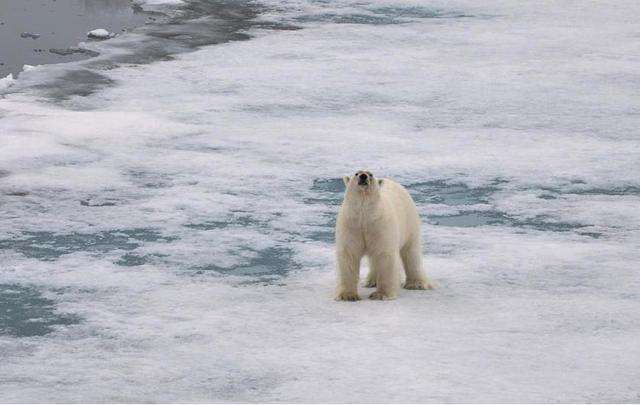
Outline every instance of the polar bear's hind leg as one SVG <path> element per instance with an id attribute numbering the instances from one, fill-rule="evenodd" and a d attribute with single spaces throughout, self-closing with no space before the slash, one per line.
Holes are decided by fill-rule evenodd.
<path id="1" fill-rule="evenodd" d="M 377 284 L 377 275 L 373 267 L 371 267 L 368 273 L 364 286 L 367 288 L 375 288 Z"/>
<path id="2" fill-rule="evenodd" d="M 411 290 L 423 290 L 432 288 L 422 268 L 422 254 L 420 245 L 420 241 L 412 240 L 406 244 L 400 252 L 401 257 L 406 276 L 406 280 L 403 288 Z"/>

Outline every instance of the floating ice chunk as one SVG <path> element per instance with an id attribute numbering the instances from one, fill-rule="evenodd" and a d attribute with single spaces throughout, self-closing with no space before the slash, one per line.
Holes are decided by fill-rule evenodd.
<path id="1" fill-rule="evenodd" d="M 0 79 L 0 91 L 2 91 L 13 85 L 15 81 L 13 74 L 10 74 Z"/>
<path id="2" fill-rule="evenodd" d="M 25 64 L 22 69 L 24 72 L 31 71 L 36 69 L 41 65 L 31 65 Z"/>
<path id="3" fill-rule="evenodd" d="M 140 0 L 136 1 L 137 4 L 146 5 L 174 5 L 181 4 L 184 2 L 181 0 Z"/>
<path id="4" fill-rule="evenodd" d="M 38 39 L 41 35 L 39 34 L 27 32 L 24 32 L 20 34 L 21 39 L 22 38 L 27 38 Z"/>
<path id="5" fill-rule="evenodd" d="M 116 35 L 115 34 L 110 32 L 105 29 L 95 29 L 93 30 L 88 32 L 87 35 L 89 38 L 98 39 L 107 39 L 111 38 Z"/>
<path id="6" fill-rule="evenodd" d="M 85 54 L 89 56 L 96 56 L 100 54 L 95 51 L 83 48 L 73 47 L 69 48 L 53 48 L 49 49 L 49 52 L 59 55 L 64 56 L 75 54 Z"/>

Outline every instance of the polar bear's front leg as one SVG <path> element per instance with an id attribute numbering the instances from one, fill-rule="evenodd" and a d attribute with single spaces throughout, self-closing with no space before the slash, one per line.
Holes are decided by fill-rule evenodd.
<path id="1" fill-rule="evenodd" d="M 338 269 L 338 283 L 336 295 L 336 300 L 351 301 L 356 301 L 360 299 L 357 289 L 359 277 L 359 272 L 361 257 L 350 252 L 346 249 L 339 249 L 337 253 Z"/>
<path id="2" fill-rule="evenodd" d="M 388 299 L 392 299 L 396 298 L 398 290 L 400 286 L 399 259 L 397 253 L 389 252 L 381 252 L 370 256 L 371 271 L 376 275 L 376 285 L 377 289 L 368 297 L 371 299 L 379 300 Z"/>

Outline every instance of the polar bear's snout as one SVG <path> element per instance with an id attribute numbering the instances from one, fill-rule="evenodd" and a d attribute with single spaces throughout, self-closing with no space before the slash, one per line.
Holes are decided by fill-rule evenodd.
<path id="1" fill-rule="evenodd" d="M 370 184 L 373 179 L 373 175 L 371 172 L 365 171 L 360 171 L 356 173 L 357 183 L 360 186 L 366 186 L 370 185 Z"/>

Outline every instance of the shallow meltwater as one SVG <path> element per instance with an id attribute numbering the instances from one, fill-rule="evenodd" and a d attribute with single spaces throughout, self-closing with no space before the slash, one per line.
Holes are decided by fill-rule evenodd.
<path id="1" fill-rule="evenodd" d="M 54 260 L 63 255 L 79 252 L 88 252 L 98 254 L 114 250 L 123 251 L 133 250 L 145 242 L 172 241 L 172 237 L 163 237 L 156 229 L 148 229 L 140 228 L 136 229 L 117 230 L 95 233 L 84 233 L 58 234 L 51 232 L 26 232 L 15 238 L 0 240 L 0 248 L 16 251 L 27 257 L 42 260 Z"/>
<path id="2" fill-rule="evenodd" d="M 466 205 L 484 203 L 488 203 L 492 193 L 498 190 L 498 185 L 503 182 L 499 180 L 494 180 L 491 184 L 485 187 L 479 187 L 473 188 L 461 183 L 451 183 L 451 180 L 436 180 L 427 182 L 413 183 L 406 186 L 415 202 L 420 204 L 429 203 L 438 203 L 450 205 Z"/>
<path id="3" fill-rule="evenodd" d="M 56 309 L 55 301 L 44 297 L 38 289 L 32 286 L 12 284 L 0 284 L 0 335 L 6 335 L 19 338 L 45 335 L 54 331 L 54 327 L 78 324 L 81 320 L 77 315 L 59 313 Z"/>
<path id="4" fill-rule="evenodd" d="M 428 233 L 433 226 L 461 227 L 502 226 L 522 229 L 519 231 L 532 230 L 547 232 L 576 232 L 577 234 L 596 238 L 603 235 L 598 232 L 590 231 L 590 224 L 556 221 L 544 215 L 538 215 L 527 218 L 520 218 L 497 209 L 492 203 L 496 193 L 508 187 L 508 181 L 501 179 L 491 180 L 487 186 L 470 187 L 463 183 L 458 183 L 451 179 L 428 181 L 408 184 L 405 186 L 418 206 L 423 206 L 424 225 Z M 322 215 L 326 220 L 324 227 L 307 235 L 310 239 L 333 242 L 337 211 L 336 207 L 341 204 L 344 191 L 343 179 L 315 179 L 311 188 L 314 195 L 305 199 L 305 203 L 322 205 L 327 209 Z M 578 191 L 572 188 L 550 190 L 542 187 L 543 194 L 537 196 L 542 199 L 551 199 L 551 192 L 558 196 L 565 194 L 632 195 L 636 191 L 632 186 L 620 189 L 608 190 L 582 189 Z M 437 209 L 430 210 L 430 206 L 436 206 L 441 204 L 456 209 L 453 213 L 439 214 Z M 482 205 L 477 209 L 473 208 Z"/>
<path id="5" fill-rule="evenodd" d="M 293 253 L 291 249 L 282 246 L 278 247 L 272 247 L 262 250 L 257 250 L 248 246 L 240 249 L 244 252 L 249 252 L 249 259 L 247 263 L 230 267 L 222 267 L 215 264 L 203 265 L 192 269 L 197 274 L 201 274 L 212 271 L 224 275 L 243 276 L 250 277 L 250 280 L 243 281 L 270 283 L 275 283 L 282 282 L 281 277 L 285 276 L 290 272 L 301 268 L 293 259 Z"/>
<path id="6" fill-rule="evenodd" d="M 640 3 L 598 2 L 586 7 L 563 1 L 540 3 L 459 0 L 422 3 L 406 0 L 362 1 L 201 0 L 128 2 L 60 0 L 23 5 L 59 8 L 50 17 L 81 3 L 133 18 L 136 26 L 109 40 L 61 45 L 90 51 L 53 53 L 47 57 L 74 59 L 71 63 L 44 64 L 0 85 L 0 402 L 493 402 L 632 402 L 638 398 L 640 286 L 636 265 L 640 260 L 640 176 L 637 103 L 637 23 L 628 17 L 640 13 Z M 334 301 L 335 274 L 334 227 L 344 191 L 343 177 L 363 168 L 404 185 L 416 203 L 422 222 L 424 266 L 436 288 L 429 292 L 402 290 L 396 301 L 344 303 Z M 19 38 L 30 45 L 46 40 L 44 31 L 40 38 Z M 361 298 L 372 292 L 361 286 Z"/>

